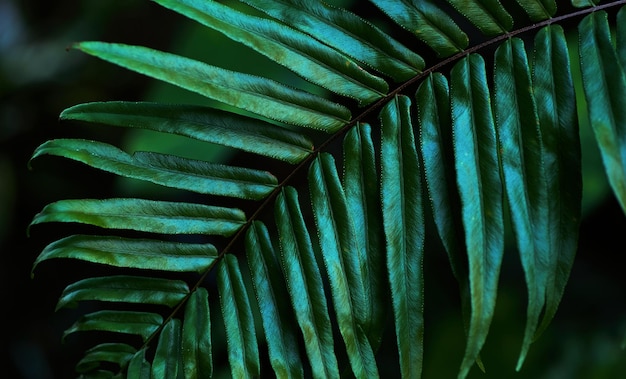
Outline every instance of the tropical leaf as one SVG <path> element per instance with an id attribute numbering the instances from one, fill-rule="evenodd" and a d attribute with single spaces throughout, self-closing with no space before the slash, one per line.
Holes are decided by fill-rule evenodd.
<path id="1" fill-rule="evenodd" d="M 430 239 L 440 240 L 459 288 L 466 344 L 458 376 L 465 379 L 475 363 L 484 370 L 480 355 L 492 325 L 509 224 L 525 277 L 528 296 L 525 327 L 516 369 L 520 370 L 535 339 L 548 327 L 563 296 L 576 253 L 581 216 L 582 185 L 581 150 L 577 114 L 587 114 L 614 194 L 626 214 L 626 9 L 623 0 L 604 3 L 572 0 L 574 11 L 553 0 L 449 0 L 447 4 L 432 1 L 374 0 L 364 13 L 319 2 L 299 0 L 245 0 L 235 2 L 157 0 L 159 4 L 247 46 L 317 86 L 315 93 L 258 75 L 235 71 L 150 48 L 119 43 L 79 42 L 72 47 L 125 68 L 192 91 L 225 105 L 226 111 L 194 105 L 114 101 L 82 103 L 62 111 L 60 120 L 138 129 L 180 136 L 247 152 L 239 166 L 144 151 L 128 153 L 108 143 L 71 138 L 46 141 L 35 150 L 32 159 L 51 155 L 68 158 L 117 175 L 197 194 L 179 201 L 124 198 L 59 200 L 43 207 L 30 224 L 38 230 L 56 222 L 94 225 L 110 235 L 70 235 L 49 243 L 35 260 L 33 270 L 49 259 L 69 259 L 115 267 L 122 274 L 86 277 L 66 286 L 56 308 L 74 307 L 81 302 L 93 301 L 99 309 L 80 317 L 63 335 L 89 331 L 140 336 L 138 345 L 105 342 L 94 346 L 75 367 L 80 375 L 106 376 L 210 378 L 217 369 L 214 352 L 223 353 L 233 377 L 259 377 L 271 371 L 277 377 L 378 377 L 390 371 L 403 378 L 420 378 L 424 369 L 424 339 L 429 337 L 424 311 L 430 290 L 424 283 Z M 379 366 L 382 342 L 385 336 L 395 338 L 395 368 Z M 573 75 L 574 49 L 579 49 L 583 86 L 578 94 Z M 281 163 L 264 170 L 246 160 L 257 156 Z M 568 45 L 566 33 L 578 33 L 579 45 Z M 222 314 L 223 330 L 210 318 Z"/>

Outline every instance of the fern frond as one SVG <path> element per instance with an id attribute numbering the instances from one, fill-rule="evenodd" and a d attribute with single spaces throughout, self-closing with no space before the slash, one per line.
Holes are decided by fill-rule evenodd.
<path id="1" fill-rule="evenodd" d="M 458 378 L 465 378 L 475 363 L 482 367 L 480 356 L 493 318 L 505 245 L 505 217 L 508 212 L 528 291 L 527 322 L 516 369 L 520 370 L 533 341 L 545 330 L 557 311 L 575 256 L 581 215 L 582 173 L 576 107 L 588 112 L 612 189 L 626 214 L 626 7 L 617 12 L 614 42 L 606 9 L 626 3 L 622 0 L 560 16 L 554 0 L 449 0 L 447 5 L 430 1 L 372 0 L 378 21 L 320 2 L 293 0 L 242 0 L 242 4 L 189 0 L 157 0 L 162 5 L 246 45 L 334 95 L 326 97 L 259 76 L 229 70 L 146 47 L 104 42 L 83 42 L 73 45 L 78 50 L 137 72 L 192 91 L 233 108 L 232 112 L 199 106 L 115 101 L 80 104 L 62 111 L 61 119 L 180 135 L 286 163 L 287 175 L 152 152 L 127 152 L 104 142 L 75 139 L 53 139 L 36 148 L 32 159 L 47 155 L 65 157 L 114 174 L 213 197 L 208 204 L 123 198 L 63 200 L 47 205 L 31 222 L 41 228 L 52 222 L 82 223 L 106 229 L 110 236 L 70 235 L 47 245 L 33 264 L 33 270 L 48 259 L 73 259 L 128 270 L 133 274 L 87 278 L 66 286 L 57 307 L 72 307 L 83 301 L 98 301 L 104 309 L 83 316 L 63 334 L 92 330 L 139 335 L 142 345 L 101 344 L 88 351 L 76 367 L 80 374 L 105 373 L 102 363 L 112 363 L 129 377 L 210 377 L 214 373 L 213 351 L 226 351 L 233 377 L 257 377 L 265 372 L 265 346 L 270 367 L 277 377 L 342 377 L 347 370 L 360 379 L 382 375 L 376 360 L 384 333 L 395 334 L 399 371 L 402 378 L 419 378 L 423 370 L 425 319 L 424 257 L 428 238 L 438 238 L 446 251 L 461 294 L 466 343 Z M 584 102 L 577 103 L 571 67 L 575 62 L 560 22 L 571 17 L 584 17 L 578 27 Z M 226 344 L 212 340 L 211 313 L 222 315 Z M 179 235 L 210 237 L 211 243 L 178 242 Z M 243 200 L 254 209 L 249 215 L 232 205 L 232 199 Z M 116 236 L 123 229 L 150 235 L 136 238 Z M 440 59 L 426 63 L 423 43 Z M 144 311 L 143 304 L 163 306 L 163 314 Z M 410 33 L 399 36 L 387 23 L 393 22 Z M 530 18 L 535 25 L 518 25 L 517 14 Z M 199 274 L 192 282 L 177 279 L 180 273 Z M 429 235 L 427 214 L 432 214 L 436 236 Z M 496 50 L 492 58 L 481 49 L 487 45 Z M 576 8 L 592 4 L 588 1 L 571 1 Z M 133 311 L 114 309 L 120 302 Z M 522 31 L 535 38 L 519 38 Z M 295 179 L 306 172 L 303 184 Z"/>

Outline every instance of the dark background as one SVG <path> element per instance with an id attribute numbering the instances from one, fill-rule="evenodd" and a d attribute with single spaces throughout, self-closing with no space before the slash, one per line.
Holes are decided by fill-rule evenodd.
<path id="1" fill-rule="evenodd" d="M 63 109 L 82 102 L 113 100 L 156 100 L 203 103 L 203 99 L 74 51 L 66 51 L 73 41 L 90 39 L 143 45 L 191 56 L 218 65 L 246 71 L 262 70 L 271 66 L 264 60 L 237 59 L 242 49 L 231 46 L 218 36 L 151 2 L 141 1 L 57 1 L 53 2 L 0 0 L 0 269 L 2 313 L 2 376 L 6 378 L 43 379 L 75 377 L 73 366 L 80 357 L 83 341 L 77 337 L 61 342 L 62 333 L 77 317 L 76 311 L 66 310 L 54 311 L 57 299 L 64 287 L 80 274 L 83 267 L 70 262 L 41 264 L 31 279 L 32 263 L 45 245 L 59 237 L 60 230 L 53 227 L 35 227 L 27 238 L 27 227 L 33 216 L 46 204 L 60 199 L 85 197 L 102 198 L 121 193 L 134 193 L 151 190 L 69 161 L 51 157 L 40 158 L 28 169 L 27 164 L 34 149 L 48 139 L 72 136 L 112 142 L 131 149 L 149 148 L 222 161 L 236 158 L 223 149 L 208 150 L 194 144 L 184 144 L 184 139 L 168 139 L 166 144 L 158 135 L 147 135 L 119 130 L 58 122 L 58 115 Z M 532 347 L 522 371 L 516 374 L 514 369 L 523 333 L 526 303 L 525 284 L 516 251 L 506 251 L 495 318 L 482 356 L 487 368 L 486 375 L 473 368 L 471 378 L 545 378 L 618 379 L 626 376 L 626 352 L 619 347 L 626 335 L 626 284 L 624 266 L 626 219 L 609 190 L 592 136 L 587 126 L 581 126 L 584 165 L 584 216 L 577 259 L 560 309 L 552 325 Z M 443 253 L 435 249 L 426 255 L 426 345 L 424 378 L 455 378 L 463 354 L 464 342 L 456 287 Z M 382 372 L 394 364 L 393 337 L 384 339 L 380 360 L 391 359 L 392 363 L 379 362 Z M 275 73 L 291 80 L 283 71 L 276 69 Z"/>

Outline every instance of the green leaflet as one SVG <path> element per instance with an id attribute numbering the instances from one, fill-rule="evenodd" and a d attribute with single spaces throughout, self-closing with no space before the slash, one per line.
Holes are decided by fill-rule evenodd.
<path id="1" fill-rule="evenodd" d="M 429 0 L 406 0 L 402 1 L 380 0 L 370 0 L 393 20 L 404 28 L 408 30 L 431 47 L 439 56 L 446 57 L 463 50 L 468 46 L 469 41 L 467 35 L 460 29 L 449 15 L 440 9 Z"/>
<path id="2" fill-rule="evenodd" d="M 75 369 L 77 373 L 88 373 L 99 367 L 101 363 L 106 362 L 117 364 L 122 369 L 127 366 L 128 363 L 137 351 L 134 347 L 124 343 L 104 343 L 95 346 L 87 350 L 85 354 L 77 364 Z"/>
<path id="3" fill-rule="evenodd" d="M 532 21 L 536 22 L 544 20 L 552 17 L 556 13 L 557 7 L 555 0 L 516 0 L 524 9 L 529 16 Z"/>
<path id="4" fill-rule="evenodd" d="M 309 127 L 333 133 L 350 120 L 350 112 L 347 108 L 306 92 L 290 88 L 280 83 L 264 78 L 223 69 L 186 58 L 140 46 L 89 41 L 76 44 L 73 47 L 86 53 L 145 75 L 167 82 L 246 111 L 275 120 L 295 125 Z"/>
<path id="5" fill-rule="evenodd" d="M 420 378 L 422 370 L 424 322 L 423 309 L 424 302 L 423 273 L 422 267 L 425 231 L 424 224 L 420 167 L 411 122 L 410 109 L 411 103 L 408 97 L 396 96 L 382 110 L 380 114 L 382 129 L 381 164 L 381 190 L 384 232 L 386 237 L 387 253 L 387 267 L 393 304 L 394 318 L 402 378 Z"/>
<path id="6" fill-rule="evenodd" d="M 128 366 L 127 375 L 128 378 L 147 379 L 151 379 L 151 365 L 146 359 L 146 348 L 143 348 L 136 353 L 130 361 Z"/>
<path id="7" fill-rule="evenodd" d="M 204 288 L 200 287 L 195 290 L 189 298 L 185 306 L 185 315 L 182 330 L 182 335 L 181 348 L 183 352 L 182 358 L 182 362 L 185 378 L 196 379 L 211 377 L 213 372 L 212 352 L 211 329 L 210 311 L 208 299 L 208 291 Z"/>
<path id="8" fill-rule="evenodd" d="M 620 63 L 612 42 L 606 12 L 602 11 L 593 13 L 585 17 L 579 25 L 580 62 L 585 95 L 588 105 L 590 122 L 597 141 L 608 178 L 614 193 L 624 212 L 626 212 L 626 149 L 621 148 L 626 145 L 626 74 Z"/>
<path id="9" fill-rule="evenodd" d="M 185 271 L 192 271 L 201 272 L 208 268 L 215 260 L 217 252 L 214 246 L 209 244 L 189 244 L 143 239 L 130 239 L 118 237 L 74 235 L 56 241 L 46 246 L 37 258 L 33 266 L 31 276 L 39 263 L 49 259 L 62 258 L 69 258 L 113 266 L 142 269 L 174 271 L 178 272 Z"/>
<path id="10" fill-rule="evenodd" d="M 218 266 L 217 281 L 222 314 L 226 331 L 228 348 L 228 358 L 233 378 L 254 378 L 259 377 L 260 373 L 259 353 L 257 343 L 254 320 L 246 290 L 236 257 L 231 254 L 226 254 Z"/>
<path id="11" fill-rule="evenodd" d="M 548 225 L 559 225 L 549 229 L 549 264 L 550 272 L 547 276 L 545 309 L 542 321 L 537 331 L 537 336 L 543 332 L 554 316 L 565 288 L 577 249 L 578 233 L 581 217 L 582 183 L 581 150 L 576 111 L 575 95 L 570 66 L 568 47 L 563 29 L 559 26 L 550 26 L 540 30 L 535 38 L 534 70 L 532 79 L 543 143 L 543 165 L 547 174 Z"/>
<path id="12" fill-rule="evenodd" d="M 85 140 L 65 139 L 49 140 L 37 148 L 31 160 L 45 154 L 60 156 L 76 160 L 96 168 L 134 179 L 140 179 L 166 186 L 200 193 L 249 199 L 257 199 L 265 197 L 273 190 L 277 182 L 275 177 L 268 172 L 216 164 L 157 153 L 139 152 L 130 155 L 114 146 L 105 143 Z"/>
<path id="13" fill-rule="evenodd" d="M 432 73 L 420 85 L 416 93 L 417 116 L 420 130 L 419 141 L 426 187 L 434 221 L 440 238 L 448 256 L 452 271 L 459 285 L 464 326 L 467 334 L 471 313 L 471 300 L 469 284 L 469 275 L 463 242 L 464 234 L 460 211 L 460 200 L 457 192 L 452 144 L 452 121 L 450 115 L 450 104 L 448 82 L 445 76 L 440 73 Z"/>
<path id="14" fill-rule="evenodd" d="M 63 308 L 76 308 L 79 301 L 88 301 L 95 300 L 100 301 L 157 304 L 174 307 L 189 294 L 189 288 L 185 282 L 178 280 L 174 280 L 123 275 L 87 278 L 69 285 L 65 288 L 57 303 L 56 310 Z"/>
<path id="15" fill-rule="evenodd" d="M 99 123 L 121 127 L 139 128 L 180 135 L 245 151 L 293 163 L 297 163 L 304 159 L 312 152 L 313 146 L 311 141 L 303 135 L 266 122 L 207 107 L 188 105 L 174 105 L 144 102 L 131 102 L 114 101 L 79 104 L 64 110 L 60 116 L 60 120 L 77 120 L 95 123 Z"/>
<path id="16" fill-rule="evenodd" d="M 77 222 L 112 229 L 128 229 L 152 233 L 175 234 L 198 234 L 230 236 L 246 223 L 245 213 L 237 209 L 187 203 L 156 201 L 130 198 L 132 199 L 104 199 L 62 200 L 48 205 L 34 217 L 31 225 L 48 222 Z"/>
<path id="17" fill-rule="evenodd" d="M 362 326 L 367 315 L 366 298 L 370 298 L 368 279 L 368 265 L 356 242 L 354 225 L 351 220 L 343 190 L 336 169 L 335 162 L 330 154 L 322 153 L 312 164 L 309 170 L 309 183 L 314 217 L 316 222 L 321 253 L 325 263 L 339 329 L 343 337 L 354 375 L 358 378 L 364 377 L 374 378 L 379 376 L 373 352 Z"/>
<path id="18" fill-rule="evenodd" d="M 500 181 L 495 129 L 492 115 L 490 98 L 484 61 L 481 56 L 472 54 L 462 60 L 454 66 L 451 72 L 451 95 L 453 130 L 453 140 L 457 180 L 462 206 L 462 217 L 465 230 L 466 245 L 469 263 L 469 275 L 472 313 L 470 321 L 466 351 L 458 378 L 465 378 L 484 344 L 494 312 L 498 280 L 504 245 L 503 215 L 502 206 L 502 185 Z"/>
<path id="19" fill-rule="evenodd" d="M 359 104 L 366 105 L 383 97 L 388 90 L 388 85 L 384 80 L 369 73 L 353 61 L 337 51 L 299 31 L 275 21 L 246 14 L 214 1 L 206 0 L 156 0 L 157 3 L 176 11 L 206 26 L 219 31 L 234 40 L 242 43 L 286 67 L 307 80 L 340 95 L 358 100 Z"/>
<path id="20" fill-rule="evenodd" d="M 456 196 L 453 157 L 450 144 L 452 124 L 450 116 L 450 106 L 448 82 L 445 76 L 439 73 L 432 73 L 420 85 L 416 93 L 416 102 L 420 133 L 419 137 L 420 149 L 423 161 L 426 187 L 435 223 L 439 236 L 448 255 L 453 272 L 459 283 L 463 281 L 465 276 L 460 274 L 465 270 L 461 267 L 464 257 L 460 255 L 462 246 L 457 246 L 463 235 L 459 224 L 454 222 L 459 217 L 452 211 L 459 206 L 458 194 Z"/>
<path id="21" fill-rule="evenodd" d="M 257 299 L 272 367 L 277 378 L 299 378 L 303 376 L 303 368 L 299 353 L 297 338 L 290 322 L 285 318 L 292 314 L 284 299 L 287 292 L 285 285 L 279 281 L 283 276 L 277 261 L 267 228 L 261 221 L 254 221 L 246 233 L 246 253 Z"/>
<path id="22" fill-rule="evenodd" d="M 406 80 L 420 73 L 425 63 L 421 57 L 404 46 L 375 26 L 365 21 L 358 16 L 344 9 L 338 9 L 321 2 L 317 2 L 298 0 L 240 0 L 261 11 L 309 35 L 358 61 L 362 64 L 390 77 L 397 81 Z"/>
<path id="23" fill-rule="evenodd" d="M 528 300 L 527 321 L 522 348 L 516 369 L 520 369 L 533 339 L 545 301 L 545 295 L 548 276 L 551 275 L 549 242 L 551 226 L 548 222 L 547 174 L 544 168 L 543 149 L 536 104 L 532 91 L 530 68 L 523 41 L 517 38 L 513 38 L 506 41 L 497 48 L 495 55 L 494 79 L 495 87 L 493 95 L 497 130 L 503 175 L 514 235 L 525 274 L 528 291 Z"/>
<path id="24" fill-rule="evenodd" d="M 385 307 L 388 303 L 388 288 L 386 279 L 384 249 L 384 235 L 382 234 L 379 179 L 374 145 L 369 124 L 358 124 L 346 134 L 343 142 L 344 164 L 343 187 L 346 203 L 350 217 L 354 225 L 355 239 L 358 246 L 357 250 L 362 256 L 354 259 L 365 263 L 363 269 L 364 286 L 365 316 L 360 322 L 369 339 L 371 346 L 375 351 L 380 342 L 384 329 L 386 317 Z"/>
<path id="25" fill-rule="evenodd" d="M 315 258 L 312 243 L 300 207 L 296 190 L 292 187 L 285 187 L 278 196 L 275 205 L 275 215 L 281 250 L 281 261 L 289 293 L 296 318 L 301 330 L 312 371 L 314 377 L 325 378 L 339 378 L 339 371 L 334 349 L 333 335 L 321 275 Z"/>
<path id="26" fill-rule="evenodd" d="M 159 338 L 151 368 L 152 378 L 175 379 L 179 378 L 179 372 L 181 369 L 181 352 L 180 348 L 181 332 L 181 324 L 180 320 L 173 318 L 168 321 L 159 335 Z"/>
<path id="27" fill-rule="evenodd" d="M 141 336 L 144 342 L 160 327 L 163 321 L 162 317 L 155 313 L 143 312 L 125 311 L 103 310 L 84 315 L 65 331 L 63 335 L 63 340 L 70 334 L 81 331 L 103 331 L 137 335 Z"/>
<path id="28" fill-rule="evenodd" d="M 488 36 L 493 36 L 503 34 L 511 30 L 513 26 L 513 19 L 502 5 L 499 0 L 447 0 L 451 4 L 484 34 Z"/>

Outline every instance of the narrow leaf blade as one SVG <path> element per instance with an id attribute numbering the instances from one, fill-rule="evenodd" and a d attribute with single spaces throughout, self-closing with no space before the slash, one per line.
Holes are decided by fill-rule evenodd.
<path id="1" fill-rule="evenodd" d="M 226 254 L 218 266 L 217 278 L 220 301 L 226 331 L 228 348 L 228 355 L 232 376 L 236 378 L 249 378 L 260 377 L 260 363 L 254 321 L 247 294 L 236 257 L 231 254 Z"/>
<path id="2" fill-rule="evenodd" d="M 563 29 L 557 25 L 544 28 L 539 31 L 535 39 L 536 53 L 534 57 L 533 84 L 542 135 L 544 154 L 544 164 L 547 173 L 554 173 L 547 177 L 547 184 L 549 207 L 549 224 L 559 226 L 550 228 L 550 257 L 549 262 L 550 272 L 545 294 L 546 302 L 543 318 L 537 332 L 537 337 L 543 332 L 553 318 L 563 294 L 576 254 L 581 216 L 582 186 L 581 148 L 574 88 L 567 41 Z"/>
<path id="3" fill-rule="evenodd" d="M 381 73 L 389 76 L 398 81 L 406 80 L 418 74 L 423 68 L 425 63 L 421 57 L 398 42 L 377 27 L 365 21 L 355 14 L 343 9 L 333 7 L 322 2 L 308 2 L 297 0 L 280 1 L 276 0 L 242 0 L 242 1 L 271 16 L 306 33 L 322 42 L 368 66 Z"/>
<path id="4" fill-rule="evenodd" d="M 179 377 L 179 372 L 181 369 L 181 324 L 180 320 L 173 318 L 168 321 L 163 328 L 160 334 L 151 369 L 153 378 L 176 379 Z"/>
<path id="5" fill-rule="evenodd" d="M 366 281 L 369 276 L 367 262 L 356 243 L 354 226 L 349 214 L 344 193 L 336 169 L 334 160 L 330 154 L 324 152 L 312 164 L 309 171 L 309 183 L 314 216 L 317 227 L 320 245 L 329 281 L 339 328 L 344 340 L 353 372 L 356 377 L 379 377 L 373 352 L 362 326 L 366 316 L 366 299 L 369 286 Z"/>
<path id="6" fill-rule="evenodd" d="M 178 86 L 243 110 L 271 119 L 295 125 L 313 128 L 331 132 L 336 131 L 350 119 L 350 112 L 347 108 L 306 92 L 290 88 L 282 84 L 268 79 L 215 67 L 187 58 L 140 46 L 92 41 L 86 41 L 74 45 L 73 47 L 86 53 L 137 72 Z"/>
<path id="7" fill-rule="evenodd" d="M 102 331 L 137 335 L 141 336 L 144 342 L 159 328 L 163 321 L 162 317 L 155 313 L 144 312 L 122 311 L 103 310 L 87 314 L 83 316 L 70 327 L 64 331 L 63 340 L 70 334 L 81 331 Z"/>
<path id="8" fill-rule="evenodd" d="M 257 298 L 268 348 L 271 365 L 277 377 L 282 378 L 297 378 L 303 376 L 303 369 L 299 354 L 298 342 L 288 316 L 293 314 L 283 301 L 282 297 L 287 294 L 285 286 L 278 281 L 283 275 L 276 261 L 274 249 L 272 245 L 267 227 L 261 221 L 254 221 L 248 230 L 246 236 L 246 252 L 250 269 L 252 274 L 255 293 Z"/>
<path id="9" fill-rule="evenodd" d="M 189 244 L 143 239 L 133 239 L 117 237 L 101 236 L 73 235 L 56 241 L 45 247 L 38 257 L 33 265 L 33 272 L 39 263 L 49 259 L 68 258 L 119 267 L 156 270 L 164 270 L 176 272 L 192 271 L 201 272 L 208 268 L 216 259 L 217 251 L 212 244 Z"/>
<path id="10" fill-rule="evenodd" d="M 276 224 L 279 236 L 281 252 L 281 260 L 293 308 L 304 339 L 304 343 L 314 376 L 319 377 L 339 378 L 339 371 L 334 349 L 333 337 L 328 309 L 320 271 L 315 258 L 312 243 L 300 207 L 296 190 L 292 187 L 285 187 L 276 199 L 275 212 Z"/>
<path id="11" fill-rule="evenodd" d="M 459 285 L 460 295 L 465 334 L 467 334 L 471 317 L 471 300 L 467 259 L 465 254 L 464 233 L 461 212 L 461 203 L 456 184 L 454 155 L 452 140 L 452 125 L 448 79 L 441 73 L 433 73 L 422 82 L 416 93 L 417 112 L 420 134 L 419 138 L 426 188 L 430 202 L 432 216 L 440 239 L 449 259 L 452 271 Z"/>
<path id="12" fill-rule="evenodd" d="M 516 369 L 520 369 L 534 336 L 545 301 L 545 294 L 550 268 L 545 264 L 550 261 L 549 242 L 548 205 L 547 174 L 544 168 L 543 143 L 541 138 L 537 108 L 532 92 L 527 89 L 532 88 L 530 69 L 523 41 L 517 38 L 511 38 L 497 48 L 495 56 L 494 83 L 494 105 L 504 181 L 514 234 L 525 275 L 528 291 L 528 300 L 527 321 L 521 351 Z"/>
<path id="13" fill-rule="evenodd" d="M 397 96 L 382 109 L 380 116 L 382 128 L 381 167 L 381 187 L 383 222 L 387 245 L 387 266 L 392 298 L 396 333 L 402 378 L 420 377 L 422 372 L 424 324 L 423 306 L 424 304 L 423 271 L 422 267 L 425 232 L 423 218 L 422 192 L 420 168 L 411 121 L 410 110 L 411 102 L 406 96 Z"/>
<path id="14" fill-rule="evenodd" d="M 359 246 L 358 251 L 362 256 L 360 260 L 366 264 L 364 289 L 365 297 L 365 317 L 362 323 L 373 349 L 376 350 L 381 341 L 386 319 L 386 313 L 385 309 L 388 302 L 388 287 L 386 277 L 384 247 L 384 234 L 382 230 L 382 213 L 380 205 L 380 191 L 378 169 L 374 144 L 372 138 L 370 124 L 358 124 L 347 133 L 343 144 L 344 150 L 344 169 L 343 184 L 348 210 L 354 225 L 356 242 Z"/>
<path id="15" fill-rule="evenodd" d="M 69 285 L 65 288 L 57 304 L 56 309 L 67 308 L 75 308 L 80 301 L 101 301 L 155 304 L 173 307 L 186 297 L 190 290 L 185 281 L 124 275 L 87 278 Z"/>
<path id="16" fill-rule="evenodd" d="M 187 302 L 185 308 L 185 316 L 182 328 L 182 362 L 185 378 L 194 379 L 199 379 L 208 377 L 212 377 L 213 371 L 212 351 L 211 328 L 210 311 L 208 299 L 208 291 L 204 288 L 200 287 L 192 293 Z"/>
<path id="17" fill-rule="evenodd" d="M 462 204 L 462 213 L 469 264 L 470 289 L 472 310 L 465 355 L 458 378 L 466 377 L 473 363 L 478 357 L 486 338 L 494 313 L 498 281 L 504 246 L 503 213 L 502 206 L 502 185 L 500 181 L 495 128 L 492 115 L 490 96 L 483 57 L 477 55 L 470 55 L 462 60 L 453 67 L 451 74 L 451 96 L 453 127 L 453 139 L 458 186 Z"/>
<path id="18" fill-rule="evenodd" d="M 104 143 L 95 141 L 72 139 L 59 139 L 48 141 L 38 147 L 34 153 L 32 159 L 46 154 L 64 157 L 84 163 L 90 166 L 122 176 L 131 178 L 144 180 L 161 185 L 206 194 L 236 197 L 246 199 L 259 199 L 268 195 L 274 188 L 277 182 L 276 178 L 268 172 L 215 164 L 168 155 L 156 153 L 140 152 L 130 155 L 114 146 Z"/>
<path id="19" fill-rule="evenodd" d="M 454 209 L 458 209 L 459 201 L 455 184 L 454 161 L 451 141 L 452 135 L 452 121 L 450 117 L 450 105 L 448 81 L 441 73 L 435 73 L 428 76 L 419 87 L 416 93 L 417 116 L 420 128 L 420 150 L 423 161 L 426 187 L 430 201 L 435 224 L 440 238 L 449 258 L 453 272 L 461 284 L 468 276 L 462 262 L 464 258 L 461 254 L 463 233 L 462 226 L 454 221 L 461 215 L 455 214 Z"/>
<path id="20" fill-rule="evenodd" d="M 110 229 L 127 229 L 145 232 L 168 234 L 200 234 L 229 236 L 236 232 L 246 221 L 245 214 L 237 209 L 178 202 L 169 202 L 138 199 L 115 198 L 102 200 L 96 199 L 63 200 L 46 205 L 41 212 L 36 215 L 30 225 L 49 222 L 73 222 L 93 225 Z"/>
<path id="21" fill-rule="evenodd" d="M 626 214 L 626 149 L 622 148 L 626 145 L 626 73 L 620 63 L 612 42 L 606 11 L 592 13 L 584 18 L 579 25 L 580 62 L 585 95 L 588 106 L 590 120 L 600 151 L 609 182 L 622 209 Z"/>

